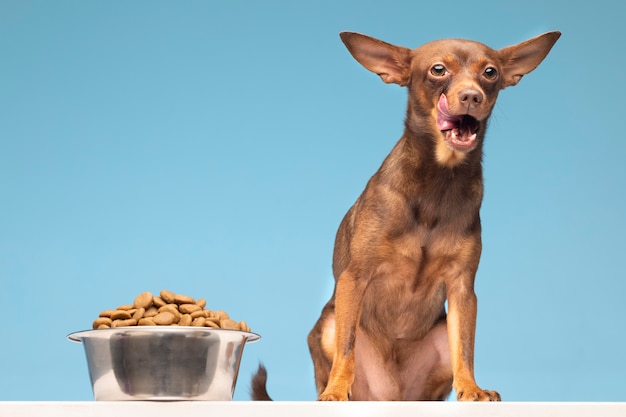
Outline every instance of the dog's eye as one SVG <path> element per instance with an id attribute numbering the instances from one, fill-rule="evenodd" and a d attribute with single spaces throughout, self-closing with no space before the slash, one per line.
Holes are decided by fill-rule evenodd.
<path id="1" fill-rule="evenodd" d="M 494 80 L 498 75 L 498 71 L 493 67 L 489 67 L 484 70 L 484 75 L 487 79 Z"/>
<path id="2" fill-rule="evenodd" d="M 432 75 L 436 76 L 440 76 L 439 77 L 444 75 L 447 73 L 446 69 L 443 65 L 439 64 L 437 64 L 433 66 L 430 71 Z"/>

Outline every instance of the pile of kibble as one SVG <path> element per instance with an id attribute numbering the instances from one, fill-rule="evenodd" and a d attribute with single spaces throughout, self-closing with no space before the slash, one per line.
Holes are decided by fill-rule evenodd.
<path id="1" fill-rule="evenodd" d="M 231 319 L 225 311 L 213 311 L 206 308 L 206 300 L 201 298 L 197 300 L 191 297 L 166 290 L 162 290 L 158 295 L 154 295 L 150 292 L 144 292 L 138 295 L 132 304 L 122 305 L 113 310 L 106 310 L 100 313 L 99 317 L 93 322 L 93 329 L 103 329 L 130 326 L 191 326 L 238 330 L 250 332 L 249 326 L 243 321 L 237 322 Z"/>

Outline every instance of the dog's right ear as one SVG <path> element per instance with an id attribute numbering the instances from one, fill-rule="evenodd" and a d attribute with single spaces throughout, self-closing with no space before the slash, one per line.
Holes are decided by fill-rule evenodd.
<path id="1" fill-rule="evenodd" d="M 385 83 L 394 83 L 404 87 L 409 84 L 410 72 L 411 50 L 407 48 L 393 45 L 368 36 L 352 32 L 341 32 L 340 36 L 349 51 L 356 60 L 367 69 L 379 75 Z"/>

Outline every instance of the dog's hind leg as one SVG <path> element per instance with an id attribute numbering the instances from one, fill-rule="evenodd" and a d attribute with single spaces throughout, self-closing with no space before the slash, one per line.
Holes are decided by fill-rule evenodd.
<path id="1" fill-rule="evenodd" d="M 308 336 L 308 344 L 314 367 L 314 372 L 317 394 L 319 395 L 323 392 L 327 385 L 334 355 L 335 337 L 335 328 L 334 307 L 332 299 L 324 308 L 321 316 L 311 331 Z"/>
<path id="2" fill-rule="evenodd" d="M 446 324 L 444 319 L 431 329 L 422 339 L 414 341 L 396 341 L 394 345 L 376 346 L 371 338 L 362 331 L 358 333 L 355 349 L 356 360 L 355 379 L 352 388 L 351 400 L 378 400 L 391 401 L 404 400 L 408 401 L 429 400 L 445 400 L 449 395 L 452 389 L 452 370 Z"/>
<path id="3" fill-rule="evenodd" d="M 442 320 L 429 331 L 424 338 L 415 344 L 408 356 L 403 359 L 400 374 L 404 388 L 402 395 L 402 400 L 437 400 L 442 401 L 447 399 L 452 390 L 453 376 L 446 321 Z"/>

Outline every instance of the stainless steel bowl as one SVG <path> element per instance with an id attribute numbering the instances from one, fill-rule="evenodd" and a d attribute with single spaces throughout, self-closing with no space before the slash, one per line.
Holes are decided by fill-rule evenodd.
<path id="1" fill-rule="evenodd" d="M 82 342 L 85 350 L 92 387 L 95 399 L 108 401 L 131 400 L 232 400 L 243 350 L 245 343 L 259 340 L 260 336 L 253 333 L 232 330 L 192 327 L 142 326 L 82 331 L 67 335 L 71 341 Z"/>

